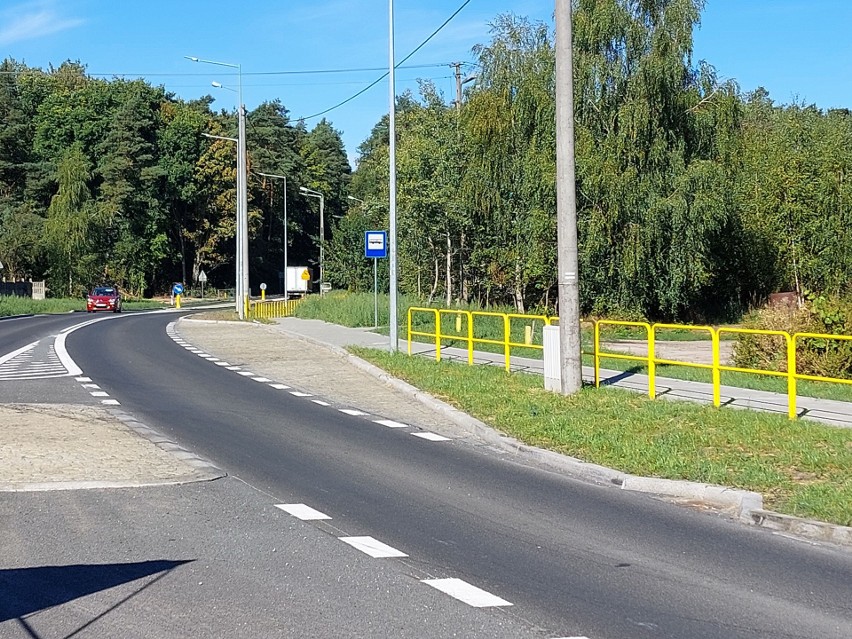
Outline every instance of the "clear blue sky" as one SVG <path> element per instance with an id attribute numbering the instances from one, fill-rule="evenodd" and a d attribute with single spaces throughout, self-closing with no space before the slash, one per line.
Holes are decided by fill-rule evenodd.
<path id="1" fill-rule="evenodd" d="M 91 74 L 117 74 L 143 78 L 189 100 L 209 93 L 216 98 L 215 107 L 231 110 L 235 105 L 235 94 L 209 86 L 214 80 L 236 87 L 236 77 L 227 69 L 192 63 L 182 57 L 186 55 L 242 64 L 244 97 L 249 110 L 265 100 L 280 98 L 294 119 L 321 111 L 349 97 L 381 75 L 381 71 L 355 71 L 344 73 L 284 74 L 280 72 L 388 67 L 388 0 L 50 0 L 3 0 L 0 6 L 0 55 L 43 68 L 69 59 L 82 61 Z M 852 0 L 708 0 L 701 27 L 695 34 L 695 60 L 705 59 L 716 67 L 721 78 L 736 78 L 744 92 L 763 85 L 777 102 L 805 101 L 823 108 L 852 107 Z M 460 14 L 406 64 L 435 65 L 397 71 L 397 91 L 416 90 L 417 77 L 432 78 L 450 100 L 455 92 L 450 62 L 472 62 L 471 46 L 488 41 L 489 22 L 504 11 L 552 22 L 554 0 L 472 0 Z M 462 4 L 463 0 L 394 0 L 397 61 L 414 49 Z M 385 80 L 360 97 L 326 116 L 342 134 L 350 157 L 388 107 L 388 84 Z"/>

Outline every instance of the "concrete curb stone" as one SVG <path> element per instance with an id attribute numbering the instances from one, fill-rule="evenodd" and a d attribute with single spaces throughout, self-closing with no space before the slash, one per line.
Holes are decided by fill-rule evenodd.
<path id="1" fill-rule="evenodd" d="M 319 346 L 335 353 L 356 367 L 440 413 L 468 432 L 497 447 L 530 456 L 537 462 L 552 468 L 575 475 L 596 483 L 617 485 L 622 489 L 682 499 L 701 501 L 732 512 L 740 521 L 777 531 L 790 533 L 799 537 L 852 547 L 852 527 L 848 527 L 786 515 L 763 509 L 763 497 L 759 493 L 721 486 L 688 481 L 643 477 L 628 474 L 551 451 L 528 445 L 501 433 L 479 420 L 388 373 L 338 346 L 294 332 L 277 325 L 275 330 L 291 338 Z"/>

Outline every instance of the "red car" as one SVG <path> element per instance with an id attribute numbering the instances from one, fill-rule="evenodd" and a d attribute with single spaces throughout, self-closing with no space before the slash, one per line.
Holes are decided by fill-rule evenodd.
<path id="1" fill-rule="evenodd" d="M 89 313 L 101 310 L 111 311 L 115 313 L 121 312 L 121 299 L 120 294 L 117 289 L 113 287 L 102 286 L 96 287 L 87 295 L 86 302 L 86 309 Z"/>

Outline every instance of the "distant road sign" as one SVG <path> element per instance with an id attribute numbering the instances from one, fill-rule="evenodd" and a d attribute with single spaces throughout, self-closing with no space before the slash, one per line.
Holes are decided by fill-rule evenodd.
<path id="1" fill-rule="evenodd" d="M 260 290 L 263 291 L 267 290 L 267 286 L 266 283 L 261 283 L 260 286 Z"/>
<path id="2" fill-rule="evenodd" d="M 365 258 L 386 258 L 388 253 L 387 246 L 387 231 L 365 231 Z"/>
<path id="3" fill-rule="evenodd" d="M 179 283 L 174 283 L 172 291 L 174 295 L 182 295 L 184 291 L 184 287 L 183 284 Z"/>
<path id="4" fill-rule="evenodd" d="M 206 283 L 208 278 L 207 278 L 206 274 L 202 269 L 199 273 L 198 278 L 197 278 L 200 283 Z"/>
<path id="5" fill-rule="evenodd" d="M 303 271 L 301 275 L 301 279 L 306 281 L 310 280 L 310 273 L 307 269 L 303 270 Z"/>

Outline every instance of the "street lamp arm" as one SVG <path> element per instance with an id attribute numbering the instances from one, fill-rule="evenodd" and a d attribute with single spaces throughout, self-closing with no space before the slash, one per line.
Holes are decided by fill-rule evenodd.
<path id="1" fill-rule="evenodd" d="M 236 142 L 240 141 L 236 138 L 228 137 L 224 136 L 220 136 L 206 133 L 201 133 L 202 136 L 208 138 Z"/>
<path id="2" fill-rule="evenodd" d="M 193 62 L 210 64 L 232 68 L 240 69 L 240 64 L 235 64 L 229 63 L 204 59 L 192 56 L 185 56 L 183 57 Z"/>

